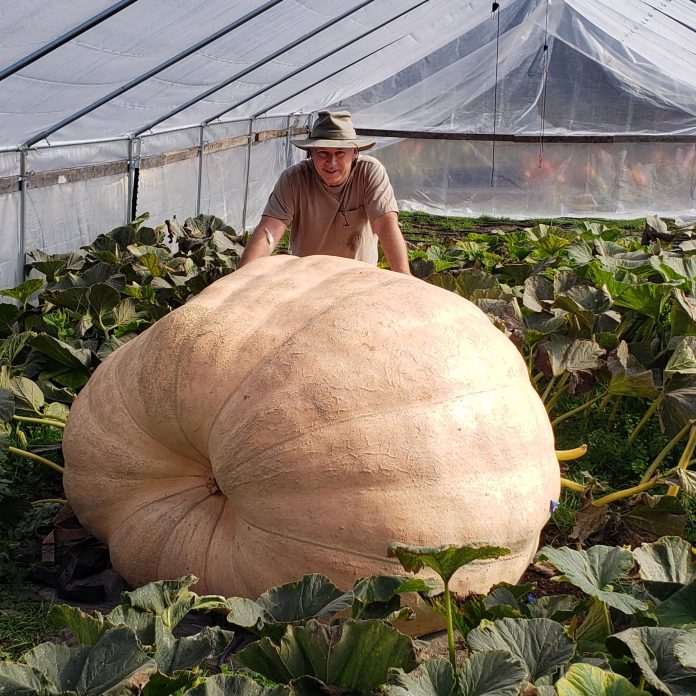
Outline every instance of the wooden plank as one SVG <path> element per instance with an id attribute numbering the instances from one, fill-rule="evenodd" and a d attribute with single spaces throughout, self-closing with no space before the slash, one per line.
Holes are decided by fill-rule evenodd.
<path id="1" fill-rule="evenodd" d="M 30 189 L 89 180 L 107 176 L 126 174 L 128 170 L 128 160 L 120 160 L 110 162 L 37 172 L 28 179 L 28 188 Z M 199 153 L 199 145 L 189 147 L 160 154 L 142 157 L 140 161 L 140 168 L 145 169 L 160 167 L 198 157 Z M 204 145 L 204 154 L 211 154 L 246 145 L 249 140 L 249 134 L 244 134 Z M 251 134 L 255 141 L 262 142 L 273 139 L 303 134 L 307 132 L 306 126 L 290 129 L 263 131 Z M 0 193 L 9 193 L 19 190 L 19 176 L 0 177 Z"/>

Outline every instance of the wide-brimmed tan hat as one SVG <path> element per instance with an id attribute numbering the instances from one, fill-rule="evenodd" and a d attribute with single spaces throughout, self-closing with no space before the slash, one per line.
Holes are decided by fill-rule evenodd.
<path id="1" fill-rule="evenodd" d="M 301 140 L 292 140 L 293 144 L 300 149 L 307 150 L 311 148 L 349 148 L 354 147 L 360 150 L 366 150 L 371 148 L 376 142 L 358 138 L 349 112 L 337 112 L 319 111 L 308 138 Z"/>

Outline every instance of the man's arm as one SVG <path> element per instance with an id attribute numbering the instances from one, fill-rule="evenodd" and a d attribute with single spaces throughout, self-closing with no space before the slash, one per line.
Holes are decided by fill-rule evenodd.
<path id="1" fill-rule="evenodd" d="M 410 275 L 410 271 L 408 259 L 406 243 L 401 232 L 398 222 L 398 213 L 394 212 L 388 212 L 371 221 L 372 230 L 378 237 L 390 268 L 395 271 Z"/>
<path id="2" fill-rule="evenodd" d="M 250 237 L 241 258 L 239 268 L 260 257 L 270 256 L 281 239 L 287 228 L 287 225 L 278 219 L 266 216 L 262 216 L 261 220 Z"/>

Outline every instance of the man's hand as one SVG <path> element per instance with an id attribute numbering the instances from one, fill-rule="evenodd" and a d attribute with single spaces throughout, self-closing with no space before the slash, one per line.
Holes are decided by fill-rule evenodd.
<path id="1" fill-rule="evenodd" d="M 283 222 L 277 219 L 266 216 L 262 216 L 261 220 L 250 237 L 241 258 L 239 268 L 254 260 L 266 256 L 270 256 L 283 236 L 287 227 Z"/>
<path id="2" fill-rule="evenodd" d="M 382 215 L 371 222 L 373 232 L 378 236 L 387 261 L 391 270 L 410 275 L 410 271 L 406 243 L 401 232 L 398 222 L 398 213 L 394 212 L 389 212 Z"/>

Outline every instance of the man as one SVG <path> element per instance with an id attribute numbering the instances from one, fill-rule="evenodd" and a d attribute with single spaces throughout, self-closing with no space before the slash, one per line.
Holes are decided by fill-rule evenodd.
<path id="1" fill-rule="evenodd" d="M 318 115 L 307 140 L 293 141 L 295 146 L 309 152 L 309 158 L 290 167 L 282 173 L 269 199 L 260 221 L 250 238 L 240 262 L 240 267 L 257 258 L 270 255 L 290 224 L 291 228 L 290 248 L 293 254 L 299 256 L 323 254 L 352 258 L 374 264 L 378 260 L 377 239 L 381 243 L 386 259 L 392 270 L 410 274 L 405 242 L 398 223 L 398 206 L 385 169 L 375 158 L 358 154 L 374 146 L 374 141 L 358 139 L 349 113 L 321 111 Z"/>

